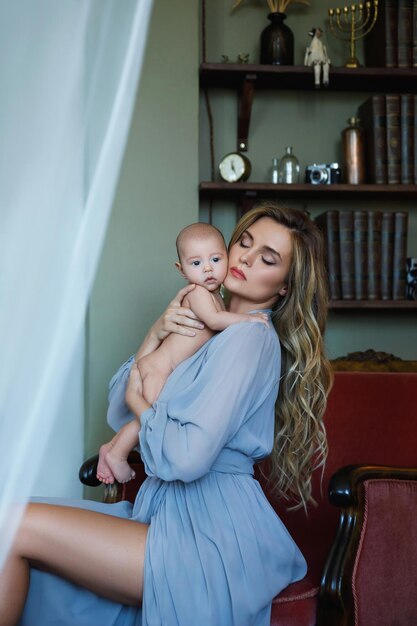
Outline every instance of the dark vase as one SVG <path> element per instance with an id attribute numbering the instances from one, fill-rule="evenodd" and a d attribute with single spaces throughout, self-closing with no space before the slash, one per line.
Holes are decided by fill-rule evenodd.
<path id="1" fill-rule="evenodd" d="M 290 65 L 294 65 L 294 37 L 291 30 L 284 22 L 286 15 L 282 13 L 269 13 L 268 18 L 271 22 L 262 32 L 261 37 L 261 43 L 260 64 Z"/>

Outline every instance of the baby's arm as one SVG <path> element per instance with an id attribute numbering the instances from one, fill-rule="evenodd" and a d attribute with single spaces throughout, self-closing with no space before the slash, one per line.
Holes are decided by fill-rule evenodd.
<path id="1" fill-rule="evenodd" d="M 190 307 L 194 312 L 198 319 L 202 321 L 207 327 L 214 331 L 220 331 L 235 323 L 242 322 L 261 322 L 268 325 L 268 316 L 262 313 L 250 314 L 238 314 L 225 311 L 218 311 L 213 301 L 213 298 L 209 291 L 200 286 L 196 286 L 194 290 L 187 296 L 189 301 Z"/>

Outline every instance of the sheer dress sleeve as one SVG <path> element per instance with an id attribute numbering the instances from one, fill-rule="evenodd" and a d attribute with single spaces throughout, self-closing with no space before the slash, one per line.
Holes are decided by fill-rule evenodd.
<path id="1" fill-rule="evenodd" d="M 230 327 L 215 337 L 208 348 L 204 362 L 190 385 L 163 401 L 159 400 L 141 415 L 140 450 L 147 474 L 156 476 L 166 481 L 179 480 L 186 482 L 196 480 L 208 472 L 222 449 L 272 392 L 277 394 L 280 365 L 279 343 L 275 331 L 260 324 L 240 323 Z"/>
<path id="2" fill-rule="evenodd" d="M 109 394 L 108 398 L 109 402 L 107 416 L 108 423 L 116 432 L 125 424 L 135 418 L 134 414 L 130 410 L 125 401 L 125 396 L 128 379 L 135 355 L 132 355 L 119 369 L 112 378 L 109 384 Z"/>

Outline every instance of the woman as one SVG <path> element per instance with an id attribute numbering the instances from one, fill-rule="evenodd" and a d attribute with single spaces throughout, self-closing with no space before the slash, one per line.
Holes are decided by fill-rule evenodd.
<path id="1" fill-rule="evenodd" d="M 313 468 L 325 460 L 326 446 L 322 417 L 331 380 L 329 365 L 323 354 L 322 334 L 326 315 L 326 294 L 322 239 L 314 224 L 301 212 L 265 205 L 246 214 L 236 227 L 229 248 L 229 270 L 225 283 L 229 296 L 230 312 L 270 311 L 272 325 L 242 323 L 214 336 L 194 355 L 174 369 L 156 403 L 150 408 L 141 394 L 141 383 L 133 358 L 122 367 L 111 382 L 109 420 L 116 428 L 135 414 L 141 422 L 140 450 L 149 476 L 131 509 L 129 504 L 76 503 L 84 509 L 40 504 L 29 504 L 0 583 L 0 626 L 49 624 L 88 625 L 151 624 L 190 626 L 199 623 L 209 626 L 268 626 L 272 597 L 290 583 L 306 575 L 305 560 L 268 503 L 252 473 L 253 463 L 272 453 L 272 478 L 280 494 L 292 496 L 304 507 L 311 497 L 310 479 Z M 175 305 L 153 326 L 137 356 L 151 352 L 173 328 L 184 334 L 192 332 L 182 324 L 195 325 L 191 314 Z M 275 435 L 274 441 L 274 409 L 277 393 Z M 137 608 L 143 598 L 143 610 Z"/>

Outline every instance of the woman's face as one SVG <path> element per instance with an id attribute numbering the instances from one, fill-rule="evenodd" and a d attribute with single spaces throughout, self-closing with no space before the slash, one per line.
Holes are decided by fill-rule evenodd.
<path id="1" fill-rule="evenodd" d="M 247 306 L 254 308 L 270 308 L 275 302 L 279 295 L 284 296 L 287 290 L 287 277 L 291 266 L 293 245 L 289 229 L 268 217 L 262 217 L 245 230 L 239 241 L 232 246 L 229 253 L 229 268 L 224 284 L 233 298 L 231 305 L 235 310 L 248 310 Z"/>

